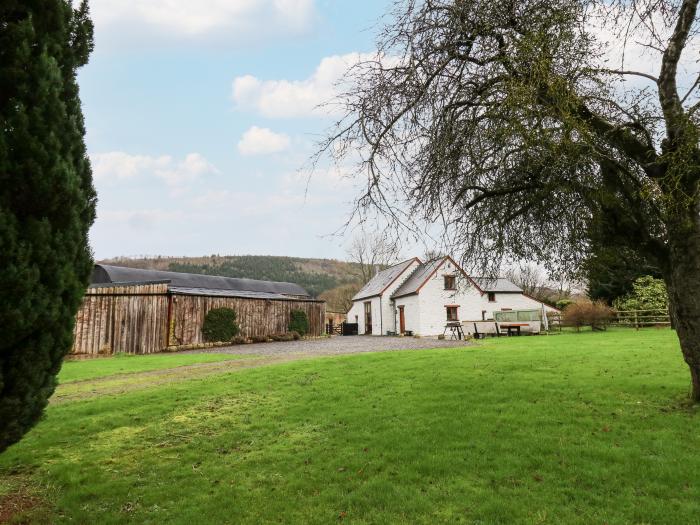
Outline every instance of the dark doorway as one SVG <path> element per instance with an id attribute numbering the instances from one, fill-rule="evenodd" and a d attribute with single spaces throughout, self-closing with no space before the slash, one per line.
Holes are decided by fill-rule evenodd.
<path id="1" fill-rule="evenodd" d="M 371 302 L 364 302 L 365 324 L 365 335 L 372 335 L 372 319 Z"/>

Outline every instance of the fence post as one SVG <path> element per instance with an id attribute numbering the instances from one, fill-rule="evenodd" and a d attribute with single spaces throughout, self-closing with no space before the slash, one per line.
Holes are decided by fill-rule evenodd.
<path id="1" fill-rule="evenodd" d="M 635 329 L 638 330 L 639 330 L 638 319 L 638 313 L 636 309 L 634 312 L 634 319 Z"/>

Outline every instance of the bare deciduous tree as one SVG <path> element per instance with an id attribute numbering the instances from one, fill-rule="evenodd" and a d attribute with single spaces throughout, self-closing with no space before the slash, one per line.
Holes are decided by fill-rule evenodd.
<path id="1" fill-rule="evenodd" d="M 536 265 L 531 263 L 524 263 L 514 267 L 509 268 L 504 272 L 504 276 L 517 285 L 526 293 L 538 298 L 540 294 L 550 288 L 550 282 L 543 270 Z"/>
<path id="2" fill-rule="evenodd" d="M 360 284 L 345 284 L 323 292 L 319 295 L 319 299 L 325 300 L 327 303 L 327 311 L 348 313 L 354 303 L 352 299 L 361 288 Z"/>
<path id="3" fill-rule="evenodd" d="M 396 2 L 393 18 L 380 35 L 378 59 L 354 66 L 346 79 L 352 87 L 340 98 L 348 114 L 321 149 L 341 159 L 360 154 L 368 188 L 358 199 L 357 213 L 378 209 L 398 226 L 419 229 L 416 225 L 439 224 L 450 246 L 462 253 L 465 266 L 493 272 L 505 260 L 532 260 L 558 272 L 573 269 L 587 252 L 591 237 L 608 246 L 632 249 L 659 267 L 668 287 L 672 313 L 686 363 L 690 369 L 693 399 L 700 402 L 700 228 L 699 67 L 697 61 L 681 62 L 697 46 L 698 0 L 406 0 Z M 637 70 L 624 63 L 625 52 L 614 62 L 604 62 L 604 34 L 613 35 L 613 46 L 626 51 L 640 43 L 646 51 L 645 62 L 655 64 L 651 70 Z M 679 65 L 692 72 L 684 77 Z"/>
<path id="4" fill-rule="evenodd" d="M 387 266 L 396 260 L 397 254 L 397 250 L 396 243 L 390 240 L 390 237 L 382 233 L 368 233 L 362 230 L 353 240 L 347 252 L 348 257 L 350 261 L 356 263 L 358 268 L 358 277 L 364 286 L 375 274 L 377 270 Z"/>

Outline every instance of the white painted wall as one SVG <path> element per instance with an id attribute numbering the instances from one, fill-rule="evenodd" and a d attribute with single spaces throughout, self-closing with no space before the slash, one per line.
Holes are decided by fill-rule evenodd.
<path id="1" fill-rule="evenodd" d="M 380 297 L 374 297 L 363 300 L 354 302 L 353 306 L 348 313 L 348 323 L 358 323 L 358 335 L 364 335 L 366 331 L 365 323 L 364 304 L 366 302 L 371 302 L 372 316 L 372 335 L 380 335 L 379 331 L 380 327 Z"/>
<path id="2" fill-rule="evenodd" d="M 493 312 L 505 309 L 516 310 L 528 310 L 541 309 L 543 303 L 529 297 L 520 293 L 495 293 L 496 302 L 489 302 L 486 294 L 483 295 L 485 307 L 482 309 L 487 310 L 487 319 L 493 318 Z M 545 304 L 545 310 L 549 313 L 559 312 L 555 309 Z"/>
<path id="3" fill-rule="evenodd" d="M 420 323 L 420 329 L 416 332 L 424 336 L 443 335 L 447 321 L 447 315 L 445 305 L 452 304 L 459 305 L 458 314 L 459 320 L 469 319 L 478 313 L 478 318 L 481 318 L 481 307 L 482 301 L 481 294 L 471 282 L 449 260 L 445 260 L 435 273 L 419 291 Z M 444 290 L 444 275 L 454 275 L 456 279 L 456 290 Z"/>
<path id="4" fill-rule="evenodd" d="M 399 322 L 399 318 L 398 307 L 404 305 L 405 324 L 405 328 L 407 331 L 411 331 L 415 334 L 420 333 L 420 310 L 419 295 L 412 295 L 396 299 L 395 301 L 396 309 L 396 327 L 395 332 L 398 332 L 400 327 Z"/>
<path id="5" fill-rule="evenodd" d="M 358 331 L 360 335 L 365 334 L 364 311 L 364 303 L 368 301 L 372 301 L 372 335 L 386 335 L 387 331 L 397 332 L 398 317 L 395 318 L 393 304 L 390 298 L 393 293 L 402 285 L 419 265 L 417 261 L 413 260 L 400 276 L 389 286 L 381 297 L 374 297 L 354 302 L 353 306 L 348 313 L 348 323 L 355 323 L 355 316 L 358 316 Z"/>
<path id="6" fill-rule="evenodd" d="M 358 323 L 359 333 L 363 333 L 362 329 L 364 324 L 363 303 L 358 301 L 353 303 L 353 305 L 347 314 L 347 323 Z"/>
<path id="7" fill-rule="evenodd" d="M 395 282 L 390 285 L 382 297 L 382 316 L 383 322 L 381 334 L 377 333 L 376 335 L 386 335 L 387 331 L 398 332 L 399 327 L 398 322 L 398 311 L 395 307 L 391 299 L 391 295 L 405 282 L 420 264 L 414 260 L 401 275 L 397 278 Z"/>

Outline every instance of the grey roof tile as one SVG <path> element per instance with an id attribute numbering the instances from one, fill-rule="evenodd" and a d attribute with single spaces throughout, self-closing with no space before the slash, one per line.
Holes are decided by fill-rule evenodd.
<path id="1" fill-rule="evenodd" d="M 353 301 L 376 296 L 381 294 L 384 290 L 408 268 L 416 259 L 414 258 L 397 264 L 386 269 L 380 272 L 374 277 L 353 297 Z"/>
<path id="2" fill-rule="evenodd" d="M 250 291 L 224 290 L 213 289 L 170 286 L 169 291 L 175 294 L 217 297 L 231 297 L 255 299 L 274 300 L 281 300 L 292 301 L 296 300 L 305 301 L 324 302 L 319 300 L 302 297 L 292 296 L 274 293 Z"/>
<path id="3" fill-rule="evenodd" d="M 472 278 L 483 291 L 488 292 L 518 292 L 523 293 L 522 289 L 509 280 L 504 278 L 496 278 L 474 277 Z"/>
<path id="4" fill-rule="evenodd" d="M 392 295 L 392 297 L 399 297 L 416 293 L 421 286 L 434 270 L 440 266 L 444 260 L 444 258 L 441 258 L 422 263 L 413 273 Z"/>

